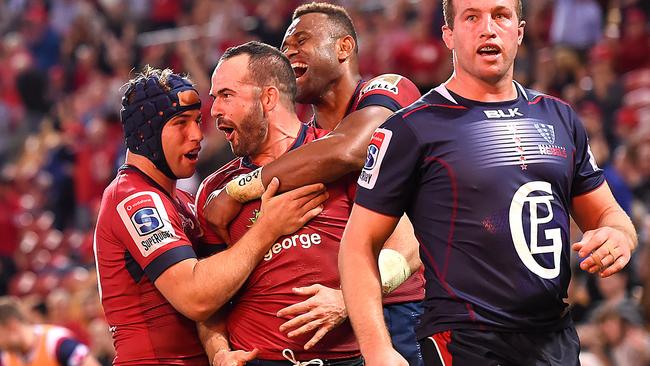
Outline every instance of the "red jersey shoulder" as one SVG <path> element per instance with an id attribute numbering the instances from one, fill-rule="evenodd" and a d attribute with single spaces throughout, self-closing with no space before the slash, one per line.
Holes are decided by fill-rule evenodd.
<path id="1" fill-rule="evenodd" d="M 173 216 L 177 214 L 170 199 L 157 188 L 138 174 L 124 171 L 119 174 L 117 178 L 107 190 L 109 195 L 108 207 L 113 207 L 117 213 L 117 223 L 121 223 L 143 257 L 147 257 L 165 245 L 179 240 L 180 238 L 172 223 Z"/>
<path id="2" fill-rule="evenodd" d="M 196 195 L 196 199 L 195 204 L 196 214 L 201 230 L 203 244 L 221 244 L 223 241 L 209 224 L 204 215 L 204 207 L 211 193 L 222 188 L 230 181 L 240 175 L 250 172 L 252 170 L 245 166 L 242 158 L 236 158 L 205 178 L 200 185 Z"/>
<path id="3" fill-rule="evenodd" d="M 407 106 L 416 101 L 421 95 L 418 88 L 412 81 L 405 77 L 397 74 L 382 74 L 370 80 L 363 85 L 359 93 L 357 105 L 364 99 L 374 95 L 381 95 L 386 96 L 396 101 L 402 108 Z"/>
<path id="4" fill-rule="evenodd" d="M 202 212 L 202 205 L 204 205 L 208 197 L 214 190 L 222 188 L 228 182 L 239 175 L 251 170 L 243 165 L 243 158 L 235 158 L 207 177 L 203 180 L 198 189 L 196 196 L 196 204 L 197 212 Z"/>

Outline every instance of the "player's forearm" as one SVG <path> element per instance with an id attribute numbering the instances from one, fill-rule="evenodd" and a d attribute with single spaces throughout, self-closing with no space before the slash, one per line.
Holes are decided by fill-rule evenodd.
<path id="1" fill-rule="evenodd" d="M 285 154 L 262 168 L 262 183 L 267 186 L 272 177 L 278 177 L 281 183 L 280 191 L 284 192 L 307 184 L 318 183 L 329 183 L 351 172 L 359 170 L 363 167 L 363 158 L 359 159 L 347 148 L 349 141 L 345 136 L 338 134 L 332 134 L 309 143 Z"/>
<path id="2" fill-rule="evenodd" d="M 244 283 L 253 270 L 266 253 L 268 248 L 277 237 L 258 222 L 238 241 L 228 249 L 198 262 L 194 269 L 194 283 L 199 285 L 194 295 L 198 300 L 209 304 L 208 315 L 219 309 L 234 296 Z"/>
<path id="3" fill-rule="evenodd" d="M 213 359 L 215 354 L 222 350 L 230 350 L 225 320 L 225 311 L 218 311 L 209 319 L 204 322 L 197 322 L 197 328 L 199 337 L 209 360 Z"/>
<path id="4" fill-rule="evenodd" d="M 365 245 L 358 242 L 343 239 L 339 254 L 339 268 L 341 279 L 341 285 L 348 314 L 363 355 L 367 357 L 374 352 L 391 346 L 391 340 L 385 325 L 382 306 L 382 297 L 377 266 L 377 257 L 369 244 Z"/>

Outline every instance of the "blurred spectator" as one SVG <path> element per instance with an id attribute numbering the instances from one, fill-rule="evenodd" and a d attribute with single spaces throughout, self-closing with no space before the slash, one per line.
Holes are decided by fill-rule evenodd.
<path id="1" fill-rule="evenodd" d="M 43 324 L 33 324 L 22 309 L 22 305 L 13 299 L 2 297 L 0 301 L 0 347 L 2 363 L 8 366 L 25 365 L 25 360 L 29 360 L 29 364 L 38 365 L 85 366 L 95 366 L 100 365 L 91 354 L 87 346 L 80 342 L 65 328 Z"/>
<path id="2" fill-rule="evenodd" d="M 647 16 L 639 8 L 629 8 L 625 14 L 623 21 L 622 37 L 617 44 L 616 67 L 617 72 L 622 73 L 628 72 L 646 66 L 650 66 L 649 56 L 650 54 L 650 35 L 647 30 Z"/>
<path id="3" fill-rule="evenodd" d="M 225 49 L 258 38 L 278 47 L 294 7 L 309 0 L 141 0 L 0 0 L 0 125 L 0 228 L 4 238 L 0 243 L 0 295 L 4 290 L 29 302 L 33 317 L 69 324 L 81 333 L 88 332 L 92 352 L 108 366 L 114 356 L 101 311 L 95 308 L 96 285 L 92 247 L 97 205 L 104 187 L 124 160 L 125 150 L 117 115 L 124 83 L 145 63 L 190 73 L 205 100 L 202 150 L 197 171 L 199 176 L 185 182 L 190 186 L 232 158 L 226 141 L 209 116 L 210 71 Z M 638 226 L 641 237 L 639 251 L 633 258 L 644 292 L 629 292 L 628 280 L 616 277 L 604 282 L 579 271 L 574 278 L 570 294 L 577 321 L 582 323 L 600 299 L 640 299 L 645 314 L 650 315 L 650 244 L 650 32 L 649 27 L 650 0 L 536 0 L 524 2 L 525 36 L 515 64 L 516 79 L 527 86 L 566 100 L 577 110 L 590 135 L 590 145 L 598 164 L 602 167 L 617 199 Z M 416 82 L 424 91 L 448 78 L 452 57 L 439 38 L 442 21 L 441 0 L 340 0 L 352 16 L 359 34 L 360 69 L 364 77 L 390 72 L 403 74 Z M 602 345 L 583 355 L 583 365 L 614 365 L 614 350 L 629 342 L 602 339 Z M 598 332 L 615 327 L 592 322 L 586 324 Z M 297 106 L 306 121 L 312 110 Z M 580 233 L 572 232 L 572 242 L 580 239 Z"/>
<path id="4" fill-rule="evenodd" d="M 579 334 L 583 348 L 597 357 L 602 365 L 613 366 L 646 366 L 650 361 L 650 335 L 643 325 L 643 320 L 636 305 L 630 301 L 624 301 L 619 303 L 605 303 L 594 312 L 591 324 L 580 328 Z"/>
<path id="5" fill-rule="evenodd" d="M 584 52 L 600 40 L 602 29 L 602 10 L 595 0 L 556 0 L 553 10 L 553 19 L 550 30 L 551 40 L 553 44 L 567 46 Z"/>

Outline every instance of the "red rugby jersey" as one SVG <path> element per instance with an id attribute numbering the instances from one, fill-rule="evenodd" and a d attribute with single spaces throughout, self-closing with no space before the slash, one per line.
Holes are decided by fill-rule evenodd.
<path id="1" fill-rule="evenodd" d="M 209 364 L 197 334 L 195 322 L 187 318 L 174 309 L 154 285 L 155 280 L 169 267 L 183 260 L 196 257 L 191 241 L 200 236 L 200 227 L 193 213 L 193 196 L 178 189 L 175 199 L 137 168 L 126 166 L 121 168 L 113 182 L 104 191 L 96 228 L 94 246 L 99 282 L 99 290 L 107 321 L 111 328 L 116 354 L 113 365 L 172 365 L 203 366 Z"/>
<path id="2" fill-rule="evenodd" d="M 367 81 L 359 81 L 354 93 L 349 102 L 346 112 L 346 116 L 353 112 L 373 105 L 385 107 L 395 112 L 408 106 L 420 98 L 421 95 L 415 84 L 407 78 L 396 74 L 383 74 Z M 424 269 L 422 266 L 419 271 L 414 274 L 395 290 L 383 298 L 383 304 L 386 305 L 404 302 L 420 301 L 424 299 Z M 318 121 L 314 119 L 309 123 L 318 127 Z"/>
<path id="3" fill-rule="evenodd" d="M 297 359 L 309 359 L 316 358 L 331 359 L 355 357 L 361 355 L 350 324 L 347 320 L 327 334 L 314 348 L 306 352 L 302 348 L 314 333 L 292 339 L 279 331 L 279 326 L 288 319 L 277 318 L 276 313 L 281 309 L 308 298 L 292 294 L 292 288 L 320 284 L 337 290 L 340 286 L 337 260 L 340 242 L 352 206 L 355 181 L 353 176 L 347 176 L 327 186 L 329 196 L 322 213 L 292 235 L 280 237 L 263 258 L 232 302 L 232 309 L 227 322 L 231 345 L 235 349 L 251 350 L 255 348 L 259 349 L 258 359 L 283 360 L 282 350 L 288 348 L 293 350 Z M 247 173 L 257 168 L 248 158 L 237 158 L 204 180 L 197 194 L 197 215 L 203 228 L 205 245 L 224 243 L 217 234 L 210 229 L 203 215 L 203 207 L 209 194 L 222 187 L 236 176 Z M 246 204 L 230 226 L 230 235 L 233 242 L 241 238 L 254 222 L 262 201 L 256 200 Z M 304 125 L 292 149 L 325 135 L 326 131 Z"/>

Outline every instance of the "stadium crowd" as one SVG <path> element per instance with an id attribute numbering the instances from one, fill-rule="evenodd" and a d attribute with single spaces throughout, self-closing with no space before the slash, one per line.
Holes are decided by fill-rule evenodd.
<path id="1" fill-rule="evenodd" d="M 93 227 L 101 195 L 125 157 L 119 114 L 121 87 L 143 64 L 188 73 L 196 83 L 204 102 L 205 135 L 197 176 L 181 182 L 181 186 L 194 193 L 201 180 L 232 157 L 222 133 L 209 120 L 209 74 L 226 48 L 254 39 L 279 47 L 293 10 L 302 0 L 141 0 L 7 0 L 0 3 L 0 209 L 0 293 L 20 297 L 29 308 L 34 321 L 62 325 L 72 330 L 104 365 L 110 365 L 114 351 L 98 297 L 93 254 Z M 625 271 L 605 279 L 588 275 L 576 267 L 569 298 L 582 343 L 584 365 L 650 366 L 650 64 L 650 2 L 642 0 L 538 0 L 524 2 L 526 35 L 515 62 L 515 78 L 522 84 L 568 101 L 578 112 L 588 132 L 591 148 L 599 166 L 603 168 L 616 199 L 631 217 L 639 234 L 639 247 Z M 349 10 L 359 34 L 360 70 L 366 76 L 395 72 L 409 77 L 424 92 L 449 78 L 452 58 L 440 38 L 443 21 L 440 0 L 345 0 L 337 2 Z M 306 122 L 311 111 L 302 107 L 299 114 Z M 576 228 L 572 236 L 575 242 L 581 236 Z"/>

